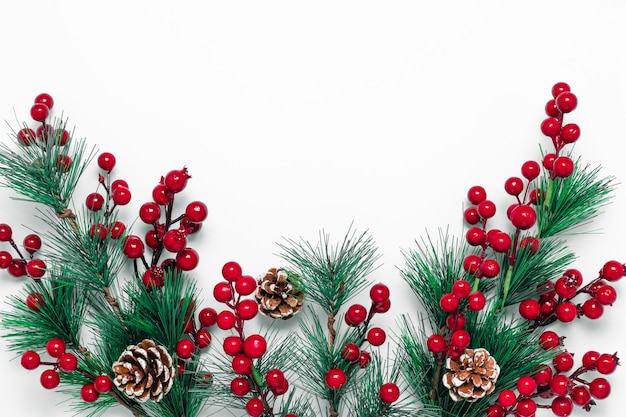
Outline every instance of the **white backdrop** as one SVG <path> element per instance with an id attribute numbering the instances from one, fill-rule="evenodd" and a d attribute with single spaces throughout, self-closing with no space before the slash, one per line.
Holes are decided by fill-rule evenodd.
<path id="1" fill-rule="evenodd" d="M 133 192 L 133 211 L 149 198 L 152 187 L 167 171 L 187 166 L 192 177 L 184 194 L 207 203 L 210 215 L 194 245 L 201 255 L 200 266 L 194 273 L 208 298 L 224 261 L 237 260 L 253 276 L 279 263 L 277 243 L 285 237 L 315 241 L 321 228 L 339 241 L 352 222 L 358 231 L 368 230 L 380 248 L 382 266 L 371 276 L 391 286 L 393 308 L 381 324 L 393 328 L 397 314 L 417 308 L 397 270 L 402 264 L 401 249 L 415 248 L 414 240 L 448 226 L 453 234 L 463 234 L 461 214 L 468 187 L 482 184 L 494 200 L 509 205 L 501 185 L 507 177 L 518 174 L 522 162 L 538 156 L 539 144 L 549 146 L 539 127 L 553 83 L 567 81 L 580 102 L 568 120 L 580 124 L 582 135 L 574 150 L 583 160 L 624 182 L 623 118 L 626 113 L 626 4 L 618 1 L 434 2 L 400 1 L 270 1 L 194 2 L 145 1 L 123 2 L 37 1 L 3 2 L 0 6 L 0 36 L 3 56 L 0 83 L 0 117 L 14 127 L 16 120 L 27 121 L 34 96 L 44 91 L 54 96 L 56 116 L 63 111 L 76 135 L 117 157 L 116 175 L 127 180 Z M 1 340 L 0 345 L 0 393 L 3 415 L 62 417 L 69 414 L 62 395 L 46 391 L 39 384 L 38 373 L 23 370 Z M 607 259 L 626 260 L 625 226 L 626 192 L 620 185 L 605 213 L 588 228 L 599 232 L 575 237 L 571 242 L 579 257 L 575 266 L 591 279 Z M 626 303 L 621 297 L 624 282 L 618 283 L 618 299 L 601 320 L 563 328 L 570 349 L 580 358 L 586 350 L 626 353 L 626 344 L 621 336 Z M 10 223 L 19 235 L 33 219 L 24 205 L 9 200 L 13 193 L 0 188 L 0 223 Z M 598 404 L 592 415 L 622 415 L 626 375 L 620 367 L 610 378 L 614 394 Z M 22 283 L 0 270 L 0 297 L 17 292 Z M 95 188 L 95 166 L 81 183 L 85 193 Z M 112 410 L 107 416 L 127 416 L 124 410 Z M 574 416 L 590 415 L 579 409 Z M 4 124 L 2 136 L 11 131 Z"/>

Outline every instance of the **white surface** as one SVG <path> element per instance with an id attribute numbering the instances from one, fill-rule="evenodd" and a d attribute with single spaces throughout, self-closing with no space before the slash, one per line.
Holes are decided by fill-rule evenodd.
<path id="1" fill-rule="evenodd" d="M 567 81 L 580 100 L 569 120 L 581 125 L 582 136 L 575 149 L 588 164 L 603 166 L 603 173 L 625 180 L 623 118 L 626 113 L 625 3 L 615 1 L 439 2 L 392 1 L 144 2 L 23 1 L 0 4 L 0 35 L 3 59 L 0 80 L 0 117 L 15 126 L 15 116 L 28 121 L 31 102 L 40 91 L 53 94 L 57 115 L 62 109 L 79 136 L 118 157 L 117 175 L 130 182 L 134 209 L 147 199 L 153 186 L 167 171 L 187 165 L 192 177 L 185 195 L 205 202 L 211 211 L 195 247 L 201 252 L 201 264 L 195 273 L 208 297 L 224 261 L 237 260 L 248 274 L 257 274 L 278 263 L 276 243 L 284 237 L 315 240 L 321 228 L 339 241 L 352 221 L 357 231 L 369 230 L 379 246 L 383 264 L 371 277 L 391 285 L 394 307 L 383 324 L 392 328 L 396 315 L 415 306 L 396 270 L 403 264 L 400 249 L 414 248 L 413 242 L 429 230 L 450 226 L 451 233 L 462 234 L 461 212 L 468 187 L 480 183 L 495 200 L 507 201 L 501 185 L 529 158 L 538 158 L 538 144 L 549 145 L 538 129 L 553 83 Z M 25 372 L 0 342 L 0 393 L 3 415 L 63 417 L 71 412 L 59 402 L 66 398 L 40 388 L 37 372 Z M 593 224 L 601 233 L 577 238 L 571 242 L 579 256 L 575 266 L 591 278 L 607 259 L 626 260 L 625 190 L 620 185 L 604 215 Z M 626 345 L 621 335 L 626 303 L 621 297 L 624 282 L 618 283 L 618 301 L 601 320 L 564 328 L 569 347 L 580 358 L 585 351 L 626 352 Z M 621 368 L 610 377 L 614 394 L 599 403 L 591 415 L 616 416 L 623 413 L 624 372 Z M 11 194 L 0 189 L 0 222 L 13 224 L 17 234 L 25 231 L 17 225 L 31 222 L 22 205 L 9 201 Z M 0 272 L 0 296 L 15 293 L 22 283 Z M 107 416 L 127 416 L 123 410 L 112 410 Z M 86 190 L 95 187 L 95 181 L 85 180 Z M 573 416 L 590 415 L 578 409 Z"/>

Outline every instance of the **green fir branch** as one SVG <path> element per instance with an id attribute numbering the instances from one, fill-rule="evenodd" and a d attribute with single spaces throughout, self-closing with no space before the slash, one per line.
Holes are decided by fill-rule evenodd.
<path id="1" fill-rule="evenodd" d="M 14 144 L 18 147 L 17 152 L 4 143 L 0 144 L 0 184 L 15 191 L 20 197 L 14 198 L 18 200 L 39 203 L 52 208 L 58 215 L 71 215 L 68 208 L 74 191 L 82 174 L 95 154 L 95 147 L 87 152 L 85 139 L 74 139 L 72 131 L 65 145 L 58 145 L 58 135 L 66 126 L 66 122 L 59 118 L 50 123 L 56 133 L 45 142 L 38 140 L 29 146 L 25 146 L 19 143 L 16 130 L 12 135 Z M 65 155 L 70 156 L 72 163 L 67 172 L 58 168 L 58 160 Z"/>
<path id="2" fill-rule="evenodd" d="M 330 236 L 322 231 L 316 246 L 305 240 L 297 241 L 287 238 L 285 244 L 278 244 L 283 251 L 279 256 L 291 265 L 286 269 L 300 277 L 299 288 L 305 293 L 308 300 L 318 305 L 328 314 L 336 315 L 344 304 L 365 288 L 367 275 L 377 268 L 376 263 L 381 255 L 376 253 L 377 249 L 371 236 L 366 232 L 358 234 L 350 228 L 341 243 L 331 245 Z"/>
<path id="3" fill-rule="evenodd" d="M 589 165 L 581 166 L 580 158 L 576 161 L 574 173 L 566 178 L 559 178 L 551 179 L 546 175 L 541 177 L 539 188 L 545 192 L 545 197 L 536 205 L 538 238 L 552 237 L 561 234 L 568 233 L 589 223 L 601 213 L 601 208 L 607 205 L 612 197 L 612 193 L 618 185 L 614 176 L 600 177 L 600 167 L 591 168 Z"/>

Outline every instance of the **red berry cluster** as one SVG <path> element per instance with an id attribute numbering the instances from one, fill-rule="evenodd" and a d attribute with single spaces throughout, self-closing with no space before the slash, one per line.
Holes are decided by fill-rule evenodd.
<path id="1" fill-rule="evenodd" d="M 617 292 L 612 283 L 617 281 L 626 275 L 626 265 L 614 260 L 606 262 L 600 270 L 598 276 L 589 283 L 583 286 L 583 275 L 579 270 L 571 268 L 565 271 L 562 276 L 554 281 L 548 281 L 540 286 L 540 295 L 537 300 L 533 298 L 522 301 L 519 306 L 519 314 L 526 319 L 533 320 L 535 326 L 545 326 L 557 320 L 564 323 L 571 322 L 578 318 L 586 317 L 590 319 L 597 319 L 602 316 L 605 306 L 611 306 L 617 298 Z M 576 304 L 572 299 L 581 294 L 586 294 L 588 299 L 582 303 Z"/>
<path id="2" fill-rule="evenodd" d="M 213 289 L 213 295 L 216 301 L 225 305 L 225 309 L 216 314 L 214 309 L 206 308 L 205 313 L 211 311 L 212 318 L 211 322 L 216 324 L 222 330 L 234 332 L 223 339 L 223 349 L 226 355 L 232 358 L 231 365 L 236 376 L 231 380 L 230 389 L 233 394 L 240 397 L 250 396 L 246 403 L 246 410 L 249 416 L 257 417 L 272 412 L 275 399 L 288 391 L 289 383 L 283 371 L 277 368 L 271 369 L 261 375 L 255 363 L 263 357 L 267 350 L 267 340 L 260 334 L 245 335 L 244 330 L 244 324 L 255 317 L 259 312 L 258 304 L 255 298 L 245 298 L 255 293 L 257 286 L 257 280 L 251 276 L 243 274 L 242 267 L 235 260 L 224 263 L 221 273 L 224 280 L 217 283 Z M 296 417 L 294 413 L 285 416 Z"/>
<path id="3" fill-rule="evenodd" d="M 28 254 L 28 256 L 24 256 L 17 244 L 13 239 L 13 232 L 11 227 L 7 224 L 0 224 L 0 242 L 8 242 L 15 252 L 17 256 L 13 256 L 9 251 L 0 251 L 0 268 L 8 271 L 10 275 L 17 277 L 28 276 L 36 280 L 40 279 L 46 273 L 46 264 L 44 260 L 34 257 L 37 252 L 41 249 L 42 241 L 39 235 L 32 233 L 24 237 L 22 244 L 23 248 Z"/>
<path id="4" fill-rule="evenodd" d="M 325 380 L 328 387 L 335 390 L 341 389 L 348 381 L 346 370 L 351 366 L 357 366 L 362 369 L 366 368 L 371 359 L 371 354 L 361 346 L 366 342 L 372 347 L 377 347 L 383 345 L 387 339 L 386 331 L 380 327 L 370 327 L 370 323 L 375 314 L 386 313 L 391 308 L 390 292 L 389 287 L 382 283 L 376 283 L 370 289 L 369 294 L 371 302 L 369 310 L 361 304 L 355 303 L 349 306 L 344 316 L 344 320 L 348 326 L 357 328 L 362 336 L 361 341 L 345 343 L 341 355 L 344 363 L 337 367 L 331 369 L 326 373 Z M 393 403 L 399 398 L 400 392 L 396 384 L 389 382 L 381 386 L 379 394 L 381 401 L 388 403 Z"/>
<path id="5" fill-rule="evenodd" d="M 34 144 L 45 148 L 51 145 L 57 145 L 62 147 L 69 143 L 71 135 L 63 126 L 54 127 L 48 123 L 50 112 L 53 107 L 54 101 L 50 94 L 44 93 L 40 93 L 35 99 L 30 111 L 31 116 L 34 121 L 41 123 L 35 130 L 29 127 L 24 127 L 17 132 L 18 143 L 24 146 L 30 146 Z M 61 152 L 57 158 L 56 165 L 59 170 L 63 172 L 68 172 L 72 165 L 72 160 L 68 155 Z"/>
<path id="6" fill-rule="evenodd" d="M 574 406 L 578 406 L 587 411 L 595 404 L 594 400 L 600 400 L 605 398 L 610 394 L 611 388 L 607 379 L 596 374 L 605 375 L 613 373 L 619 363 L 618 355 L 607 353 L 600 353 L 596 351 L 588 351 L 583 355 L 581 365 L 574 370 L 575 359 L 572 353 L 565 351 L 559 351 L 553 358 L 551 364 L 545 364 L 532 375 L 523 376 L 517 382 L 516 391 L 511 389 L 500 391 L 498 401 L 488 409 L 488 417 L 503 417 L 507 415 L 526 417 L 534 416 L 538 408 L 551 409 L 554 415 L 561 417 L 569 416 L 573 412 Z M 545 350 L 554 349 L 562 345 L 562 339 L 554 331 L 544 331 L 538 341 Z M 590 380 L 583 379 L 584 374 L 596 372 Z"/>
<path id="7" fill-rule="evenodd" d="M 137 235 L 129 235 L 124 238 L 123 250 L 125 255 L 136 262 L 140 259 L 145 269 L 140 278 L 148 289 L 162 287 L 164 283 L 164 272 L 169 269 L 176 268 L 181 271 L 190 271 L 197 267 L 199 260 L 199 256 L 196 250 L 188 246 L 188 236 L 199 231 L 208 214 L 207 206 L 200 201 L 193 201 L 187 204 L 184 212 L 177 217 L 173 217 L 173 209 L 176 195 L 185 189 L 190 176 L 186 168 L 169 171 L 152 190 L 152 201 L 145 202 L 139 209 L 139 216 L 142 221 L 152 227 L 145 235 L 144 239 Z M 113 198 L 118 190 L 122 189 L 125 196 L 130 196 L 126 188 L 120 188 L 125 184 L 115 184 L 121 180 L 116 180 L 107 191 L 113 193 Z M 101 167 L 111 167 L 111 157 L 99 161 Z M 147 263 L 145 255 L 146 246 L 152 251 L 151 262 Z M 160 261 L 164 251 L 168 252 L 174 256 Z"/>
<path id="8" fill-rule="evenodd" d="M 47 389 L 55 389 L 60 383 L 61 379 L 60 372 L 68 372 L 79 371 L 79 366 L 78 359 L 73 353 L 66 351 L 66 344 L 61 338 L 51 338 L 46 344 L 46 353 L 55 360 L 53 361 L 42 361 L 40 354 L 33 350 L 29 350 L 23 353 L 21 357 L 21 365 L 28 370 L 33 370 L 42 365 L 52 366 L 41 373 L 40 380 L 41 385 Z M 100 394 L 107 393 L 111 391 L 113 384 L 111 378 L 106 375 L 101 375 L 92 378 L 91 382 L 85 383 L 81 388 L 80 394 L 82 399 L 87 402 L 93 402 L 97 400 Z M 85 371 L 80 373 L 86 375 Z"/>

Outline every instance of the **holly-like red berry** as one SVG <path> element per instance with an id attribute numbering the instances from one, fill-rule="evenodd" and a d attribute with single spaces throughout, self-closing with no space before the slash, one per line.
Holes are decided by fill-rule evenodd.
<path id="1" fill-rule="evenodd" d="M 26 299 L 26 304 L 31 310 L 38 311 L 44 306 L 45 302 L 44 298 L 42 294 L 38 292 L 33 292 L 28 295 Z"/>
<path id="2" fill-rule="evenodd" d="M 176 353 L 180 359 L 189 359 L 193 356 L 196 347 L 192 340 L 188 339 L 182 339 L 177 342 L 176 347 Z"/>
<path id="3" fill-rule="evenodd" d="M 193 249 L 188 247 L 177 253 L 176 258 L 176 266 L 180 269 L 184 271 L 188 271 L 192 270 L 196 268 L 199 262 L 199 254 Z"/>
<path id="4" fill-rule="evenodd" d="M 237 377 L 231 381 L 230 386 L 231 391 L 233 395 L 240 396 L 244 396 L 248 394 L 251 390 L 251 385 L 247 378 Z"/>
<path id="5" fill-rule="evenodd" d="M 359 347 L 356 344 L 352 343 L 347 343 L 344 348 L 342 352 L 342 358 L 348 362 L 355 362 L 357 361 L 359 357 L 360 351 Z"/>
<path id="6" fill-rule="evenodd" d="M 583 385 L 578 385 L 573 388 L 571 394 L 570 392 L 570 397 L 575 404 L 579 406 L 584 407 L 590 403 L 591 399 L 591 395 L 588 388 Z"/>
<path id="7" fill-rule="evenodd" d="M 232 300 L 233 296 L 232 289 L 228 282 L 221 281 L 217 283 L 214 287 L 213 292 L 214 297 L 218 302 L 225 303 Z"/>
<path id="8" fill-rule="evenodd" d="M 261 416 L 264 412 L 264 405 L 262 400 L 258 398 L 251 398 L 246 404 L 246 412 L 252 417 L 257 417 Z"/>
<path id="9" fill-rule="evenodd" d="M 590 319 L 597 319 L 601 317 L 604 311 L 603 304 L 598 301 L 598 300 L 594 298 L 590 298 L 584 302 L 581 308 L 583 315 Z"/>
<path id="10" fill-rule="evenodd" d="M 17 134 L 17 138 L 19 143 L 25 146 L 28 146 L 36 141 L 36 134 L 34 130 L 30 128 L 23 128 L 19 130 Z"/>
<path id="11" fill-rule="evenodd" d="M 577 106 L 577 99 L 576 95 L 569 91 L 565 91 L 561 93 L 555 98 L 555 102 L 558 109 L 563 113 L 568 113 L 574 110 Z"/>
<path id="12" fill-rule="evenodd" d="M 452 293 L 456 298 L 460 300 L 464 299 L 468 297 L 470 293 L 472 288 L 470 283 L 466 280 L 458 280 L 453 283 L 452 289 Z"/>
<path id="13" fill-rule="evenodd" d="M 209 346 L 211 342 L 212 337 L 209 331 L 205 329 L 200 329 L 195 333 L 195 338 L 197 346 L 201 349 L 203 349 Z"/>
<path id="14" fill-rule="evenodd" d="M 110 377 L 106 375 L 98 375 L 100 376 L 95 377 L 93 382 L 95 390 L 100 393 L 107 393 L 111 391 L 113 387 L 113 383 Z"/>
<path id="15" fill-rule="evenodd" d="M 135 259 L 142 257 L 145 249 L 144 244 L 140 237 L 133 235 L 129 235 L 124 238 L 123 251 L 128 258 Z"/>
<path id="16" fill-rule="evenodd" d="M 166 205 L 170 203 L 173 199 L 173 194 L 166 188 L 164 184 L 159 184 L 154 187 L 152 193 L 152 197 L 155 202 L 160 205 Z"/>
<path id="17" fill-rule="evenodd" d="M 473 291 L 468 297 L 468 303 L 467 305 L 469 310 L 474 311 L 479 311 L 483 309 L 486 304 L 486 298 L 484 294 L 480 291 Z"/>
<path id="18" fill-rule="evenodd" d="M 466 235 L 466 241 L 472 246 L 480 246 L 486 243 L 486 233 L 482 228 L 478 227 L 472 227 L 467 230 Z"/>
<path id="19" fill-rule="evenodd" d="M 537 403 L 532 399 L 528 398 L 524 398 L 519 401 L 516 408 L 517 414 L 521 417 L 531 417 L 535 415 L 537 408 Z"/>
<path id="20" fill-rule="evenodd" d="M 153 202 L 146 202 L 140 207 L 139 212 L 139 216 L 142 221 L 147 224 L 151 225 L 156 223 L 160 218 L 161 214 L 161 210 L 159 205 Z"/>
<path id="21" fill-rule="evenodd" d="M 373 327 L 367 331 L 367 340 L 370 345 L 375 346 L 381 346 L 386 340 L 386 332 L 381 328 L 377 327 Z"/>
<path id="22" fill-rule="evenodd" d="M 21 259 L 17 258 L 13 258 L 9 265 L 7 269 L 9 273 L 10 274 L 15 277 L 21 277 L 27 274 L 26 269 L 26 262 L 25 262 Z"/>
<path id="23" fill-rule="evenodd" d="M 568 376 L 564 374 L 556 374 L 552 379 L 549 384 L 550 388 L 556 395 L 563 396 L 567 395 L 569 387 L 570 380 Z"/>
<path id="24" fill-rule="evenodd" d="M 561 352 L 552 359 L 552 363 L 554 368 L 557 372 L 566 372 L 572 369 L 574 364 L 574 360 L 572 354 L 568 352 Z"/>
<path id="25" fill-rule="evenodd" d="M 216 322 L 217 316 L 217 312 L 214 308 L 210 307 L 205 307 L 198 312 L 198 321 L 202 327 L 209 327 L 213 326 Z"/>
<path id="26" fill-rule="evenodd" d="M 115 157 L 112 153 L 108 152 L 102 152 L 98 157 L 97 162 L 99 167 L 103 170 L 109 173 L 112 171 L 115 166 L 116 162 L 116 158 Z"/>
<path id="27" fill-rule="evenodd" d="M 26 269 L 26 273 L 31 277 L 36 279 L 41 277 L 45 274 L 46 270 L 46 264 L 43 260 L 39 259 L 32 259 L 27 262 L 25 267 Z"/>
<path id="28" fill-rule="evenodd" d="M 203 221 L 207 218 L 208 214 L 208 210 L 207 206 L 202 202 L 198 201 L 194 201 L 189 203 L 186 207 L 185 214 L 190 221 L 198 223 Z"/>
<path id="29" fill-rule="evenodd" d="M 22 354 L 20 363 L 25 369 L 30 370 L 36 369 L 40 365 L 41 361 L 40 355 L 36 352 L 32 350 L 28 350 Z"/>
<path id="30" fill-rule="evenodd" d="M 23 244 L 23 246 L 27 252 L 31 255 L 35 253 L 40 249 L 42 245 L 42 241 L 40 237 L 36 234 L 28 234 L 28 235 L 24 237 Z"/>
<path id="31" fill-rule="evenodd" d="M 110 230 L 110 234 L 112 239 L 118 239 L 122 236 L 126 229 L 126 227 L 124 223 L 119 221 L 117 221 L 111 226 Z"/>
<path id="32" fill-rule="evenodd" d="M 499 274 L 500 270 L 500 266 L 497 260 L 493 259 L 486 259 L 480 264 L 479 268 L 483 276 L 487 278 L 494 278 Z"/>
<path id="33" fill-rule="evenodd" d="M 49 355 L 55 358 L 59 358 L 66 350 L 66 344 L 62 339 L 58 338 L 52 338 L 47 342 L 46 346 L 46 350 Z"/>
<path id="34" fill-rule="evenodd" d="M 265 339 L 262 335 L 258 334 L 252 334 L 245 339 L 243 343 L 243 350 L 244 354 L 253 359 L 259 358 L 264 355 L 267 349 L 267 343 Z"/>
<path id="35" fill-rule="evenodd" d="M 52 109 L 54 104 L 54 102 L 53 98 L 50 94 L 46 93 L 40 93 L 35 97 L 34 102 L 35 103 L 47 105 L 48 109 Z"/>
<path id="36" fill-rule="evenodd" d="M 551 90 L 551 94 L 553 98 L 557 98 L 556 97 L 563 92 L 569 92 L 570 90 L 570 85 L 564 82 L 558 82 L 553 85 L 553 86 Z"/>
<path id="37" fill-rule="evenodd" d="M 398 400 L 400 395 L 400 391 L 397 385 L 393 383 L 389 382 L 390 383 L 385 383 L 380 387 L 379 394 L 381 401 L 390 404 Z"/>
<path id="38" fill-rule="evenodd" d="M 560 134 L 560 137 L 563 142 L 567 144 L 572 143 L 578 140 L 580 136 L 580 129 L 578 125 L 574 123 L 569 123 L 562 127 Z"/>
<path id="39" fill-rule="evenodd" d="M 284 384 L 285 378 L 285 374 L 279 369 L 275 368 L 268 371 L 265 376 L 265 380 L 268 386 L 272 389 L 280 388 Z"/>
<path id="40" fill-rule="evenodd" d="M 534 378 L 529 376 L 522 376 L 518 381 L 516 386 L 518 391 L 520 395 L 525 396 L 530 396 L 535 393 L 537 386 L 536 382 Z"/>
<path id="41" fill-rule="evenodd" d="M 486 199 L 487 195 L 485 190 L 484 187 L 480 186 L 472 186 L 468 191 L 467 195 L 468 199 L 472 204 L 477 205 L 482 201 Z"/>
<path id="42" fill-rule="evenodd" d="M 544 350 L 555 348 L 561 344 L 561 340 L 556 332 L 549 330 L 545 330 L 539 337 L 539 343 Z"/>
<path id="43" fill-rule="evenodd" d="M 368 365 L 371 360 L 371 356 L 370 353 L 362 349 L 359 353 L 359 357 L 358 361 L 357 361 L 360 368 L 364 368 Z"/>
<path id="44" fill-rule="evenodd" d="M 223 349 L 226 354 L 233 357 L 243 352 L 243 341 L 240 336 L 230 335 L 225 338 L 223 342 Z"/>
<path id="45" fill-rule="evenodd" d="M 614 372 L 618 364 L 618 357 L 614 354 L 605 354 L 600 354 L 595 362 L 595 366 L 598 372 L 602 374 L 606 375 L 610 374 Z"/>
<path id="46" fill-rule="evenodd" d="M 249 295 L 256 291 L 257 287 L 257 280 L 251 276 L 247 275 L 243 275 L 235 281 L 234 287 L 236 292 L 241 295 Z"/>
<path id="47" fill-rule="evenodd" d="M 521 169 L 522 176 L 529 181 L 531 181 L 538 177 L 541 171 L 541 167 L 539 163 L 532 160 L 530 160 L 523 163 Z"/>
<path id="48" fill-rule="evenodd" d="M 235 325 L 236 321 L 236 317 L 234 313 L 229 310 L 224 310 L 219 312 L 216 319 L 216 323 L 219 328 L 223 330 L 227 330 L 232 329 Z"/>
<path id="49" fill-rule="evenodd" d="M 237 262 L 233 261 L 229 261 L 224 264 L 222 268 L 222 277 L 228 281 L 235 281 L 239 279 L 242 275 L 242 267 Z"/>
<path id="50" fill-rule="evenodd" d="M 552 117 L 548 117 L 541 122 L 540 128 L 542 133 L 546 136 L 553 138 L 557 136 L 560 132 L 561 128 L 561 124 L 558 119 Z"/>
<path id="51" fill-rule="evenodd" d="M 163 237 L 162 241 L 164 248 L 168 251 L 172 253 L 178 253 L 185 249 L 187 244 L 187 239 L 184 233 L 177 229 L 173 229 L 166 232 Z"/>
<path id="52" fill-rule="evenodd" d="M 536 300 L 532 299 L 528 299 L 522 301 L 519 305 L 519 312 L 522 317 L 528 320 L 534 320 L 538 318 L 541 312 L 540 307 L 541 309 L 540 303 Z"/>
<path id="53" fill-rule="evenodd" d="M 47 389 L 53 389 L 58 386 L 60 382 L 60 378 L 59 373 L 52 369 L 47 369 L 42 372 L 40 378 L 40 382 L 43 387 Z"/>
<path id="54" fill-rule="evenodd" d="M 509 389 L 505 389 L 500 392 L 498 396 L 498 402 L 502 407 L 507 408 L 512 407 L 517 401 L 517 397 L 514 391 L 513 391 Z"/>
<path id="55" fill-rule="evenodd" d="M 589 389 L 591 396 L 597 399 L 603 399 L 607 398 L 611 391 L 611 387 L 609 381 L 603 377 L 599 377 L 592 380 L 589 385 Z"/>
<path id="56" fill-rule="evenodd" d="M 9 225 L 5 224 L 0 224 L 0 241 L 4 241 L 9 242 L 12 240 L 12 229 Z"/>
<path id="57" fill-rule="evenodd" d="M 442 309 L 446 312 L 451 313 L 457 310 L 459 306 L 459 299 L 455 297 L 453 293 L 445 293 L 440 299 L 439 304 Z"/>
<path id="58" fill-rule="evenodd" d="M 64 352 L 58 359 L 58 363 L 59 369 L 66 372 L 70 372 L 76 370 L 78 366 L 78 361 L 77 357 L 73 354 L 69 352 Z"/>
<path id="59" fill-rule="evenodd" d="M 524 183 L 522 179 L 518 177 L 509 177 L 505 182 L 504 188 L 508 195 L 517 196 L 522 192 L 524 188 Z"/>
<path id="60" fill-rule="evenodd" d="M 242 375 L 250 375 L 252 372 L 252 359 L 248 356 L 244 354 L 239 354 L 234 357 L 232 361 L 232 368 L 235 373 Z"/>
<path id="61" fill-rule="evenodd" d="M 427 342 L 427 346 L 430 351 L 435 354 L 438 354 L 445 351 L 448 347 L 445 339 L 441 334 L 433 334 L 428 337 Z"/>
<path id="62" fill-rule="evenodd" d="M 49 112 L 50 109 L 45 104 L 41 103 L 34 103 L 30 109 L 30 113 L 33 120 L 43 123 L 48 118 Z"/>
<path id="63" fill-rule="evenodd" d="M 468 331 L 462 329 L 458 329 L 453 332 L 450 338 L 450 344 L 455 347 L 462 348 L 467 348 L 471 342 L 471 337 Z"/>
<path id="64" fill-rule="evenodd" d="M 602 268 L 600 272 L 600 276 L 608 281 L 614 282 L 622 278 L 625 274 L 625 266 L 620 262 L 614 260 L 610 260 L 605 263 Z"/>
<path id="65" fill-rule="evenodd" d="M 578 312 L 576 305 L 570 301 L 566 301 L 561 303 L 557 306 L 555 314 L 558 320 L 564 323 L 570 322 L 577 318 Z"/>
<path id="66" fill-rule="evenodd" d="M 237 316 L 242 320 L 250 320 L 254 318 L 257 314 L 259 310 L 259 306 L 255 299 L 245 299 L 237 303 L 236 307 Z"/>
<path id="67" fill-rule="evenodd" d="M 112 201 L 117 205 L 122 206 L 127 205 L 131 201 L 132 195 L 130 191 L 127 187 L 120 186 L 112 190 L 111 197 Z"/>
<path id="68" fill-rule="evenodd" d="M 519 229 L 524 230 L 531 228 L 536 222 L 537 216 L 536 211 L 531 206 L 522 204 L 516 207 L 511 211 L 510 215 L 510 219 L 514 227 Z"/>
<path id="69" fill-rule="evenodd" d="M 325 381 L 328 387 L 333 390 L 337 390 L 342 388 L 345 384 L 347 382 L 347 378 L 346 374 L 342 369 L 338 368 L 332 368 L 326 373 L 325 377 Z"/>
<path id="70" fill-rule="evenodd" d="M 181 191 L 186 187 L 187 181 L 191 177 L 188 173 L 187 168 L 183 168 L 182 170 L 173 170 L 167 173 L 164 179 L 164 184 L 168 191 L 172 193 L 177 193 Z"/>
<path id="71" fill-rule="evenodd" d="M 370 298 L 374 304 L 379 304 L 384 302 L 388 300 L 390 296 L 390 291 L 388 286 L 382 283 L 376 283 L 371 287 L 369 292 Z"/>
<path id="72" fill-rule="evenodd" d="M 92 402 L 96 401 L 99 397 L 99 393 L 95 388 L 94 384 L 92 383 L 87 383 L 82 386 L 80 393 L 82 399 L 86 402 Z"/>
<path id="73" fill-rule="evenodd" d="M 363 305 L 359 304 L 353 304 L 349 306 L 349 307 L 344 317 L 346 323 L 350 326 L 357 326 L 361 324 L 367 317 L 367 309 Z"/>
<path id="74" fill-rule="evenodd" d="M 553 170 L 554 174 L 558 177 L 563 178 L 569 177 L 573 173 L 575 166 L 574 162 L 570 157 L 566 156 L 559 156 L 554 160 L 553 165 Z"/>

